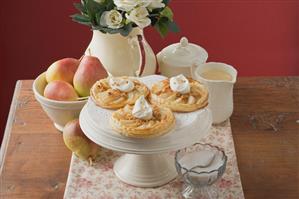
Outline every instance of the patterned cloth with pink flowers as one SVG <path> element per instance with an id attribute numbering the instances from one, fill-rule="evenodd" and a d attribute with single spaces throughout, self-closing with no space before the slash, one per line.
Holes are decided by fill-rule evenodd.
<path id="1" fill-rule="evenodd" d="M 116 177 L 113 172 L 113 163 L 121 154 L 104 148 L 98 161 L 93 166 L 89 166 L 87 162 L 82 161 L 74 155 L 72 157 L 68 178 L 64 195 L 65 199 L 113 199 L 167 199 L 182 198 L 181 191 L 182 182 L 177 179 L 161 187 L 155 188 L 140 188 L 125 184 Z M 228 159 L 226 170 L 222 178 L 216 182 L 219 198 L 224 199 L 244 199 L 244 196 L 238 168 L 233 139 L 230 124 L 231 123 L 227 122 L 221 125 L 213 126 L 207 137 L 197 140 L 201 143 L 209 143 L 213 145 L 218 146 L 224 149 Z"/>

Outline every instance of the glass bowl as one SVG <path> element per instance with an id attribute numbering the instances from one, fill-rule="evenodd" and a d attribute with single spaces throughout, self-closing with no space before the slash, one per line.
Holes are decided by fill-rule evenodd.
<path id="1" fill-rule="evenodd" d="M 177 151 L 175 155 L 175 165 L 180 178 L 183 182 L 183 187 L 182 194 L 184 198 L 218 198 L 217 189 L 213 184 L 222 176 L 225 171 L 227 161 L 227 157 L 224 151 L 218 147 L 208 144 L 197 143 L 193 145 Z"/>

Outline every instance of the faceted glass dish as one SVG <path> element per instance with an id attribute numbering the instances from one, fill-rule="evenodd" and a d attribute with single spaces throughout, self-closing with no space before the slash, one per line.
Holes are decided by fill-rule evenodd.
<path id="1" fill-rule="evenodd" d="M 212 199 L 218 198 L 217 189 L 215 185 L 213 185 L 223 174 L 225 171 L 227 161 L 227 157 L 224 151 L 218 147 L 206 144 L 197 143 L 193 145 L 177 151 L 175 157 L 175 165 L 180 178 L 183 182 L 182 194 L 184 198 L 205 198 L 203 199 L 214 198 Z"/>

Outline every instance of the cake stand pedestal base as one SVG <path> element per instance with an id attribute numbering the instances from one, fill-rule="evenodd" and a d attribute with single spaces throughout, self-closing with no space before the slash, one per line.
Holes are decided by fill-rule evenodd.
<path id="1" fill-rule="evenodd" d="M 167 154 L 140 155 L 130 154 L 125 154 L 116 161 L 114 165 L 114 172 L 117 177 L 122 181 L 128 184 L 139 187 L 157 187 L 166 184 L 176 177 L 177 175 L 173 157 Z"/>

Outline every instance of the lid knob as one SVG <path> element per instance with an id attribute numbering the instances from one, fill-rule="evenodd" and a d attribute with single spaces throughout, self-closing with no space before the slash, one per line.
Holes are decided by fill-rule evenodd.
<path id="1" fill-rule="evenodd" d="M 188 39 L 186 37 L 182 37 L 180 40 L 180 43 L 181 47 L 187 47 L 188 45 Z"/>

